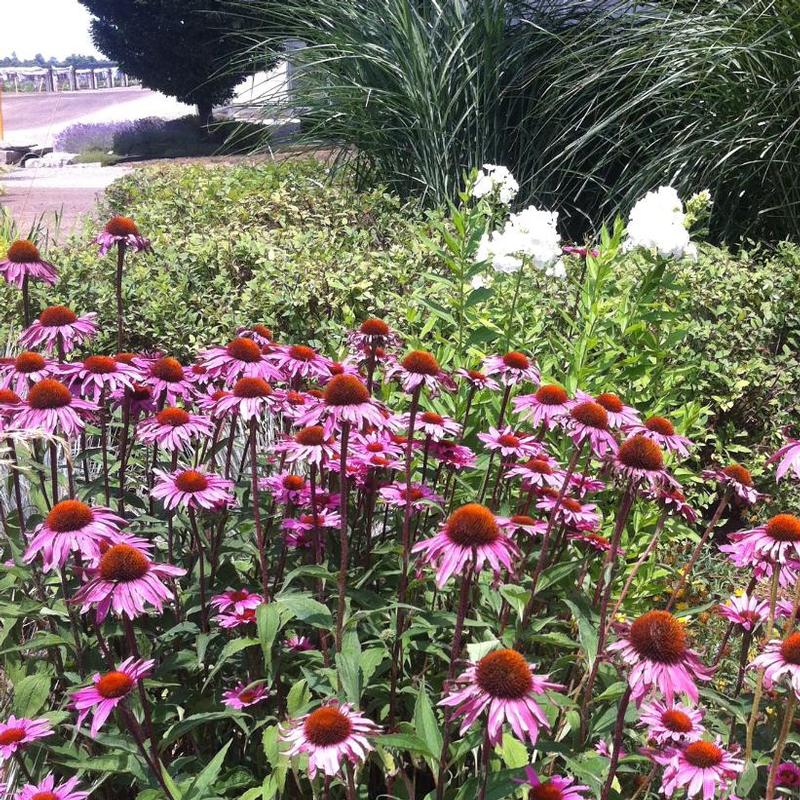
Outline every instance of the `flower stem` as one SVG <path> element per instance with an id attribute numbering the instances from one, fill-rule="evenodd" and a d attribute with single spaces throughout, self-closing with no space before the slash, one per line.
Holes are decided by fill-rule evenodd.
<path id="1" fill-rule="evenodd" d="M 256 536 L 256 541 L 262 581 L 262 589 L 265 602 L 269 600 L 269 571 L 266 558 L 264 537 L 260 513 L 260 498 L 258 480 L 257 457 L 257 421 L 254 416 L 250 421 L 250 436 L 251 488 L 253 514 Z"/>
<path id="2" fill-rule="evenodd" d="M 23 315 L 24 325 L 26 328 L 30 326 L 31 322 L 30 297 L 29 288 L 29 281 L 27 273 L 23 278 L 22 290 L 23 310 Z"/>
<path id="3" fill-rule="evenodd" d="M 796 707 L 796 696 L 793 689 L 790 689 L 786 702 L 786 706 L 782 725 L 776 745 L 768 780 L 767 792 L 765 800 L 774 800 L 778 773 L 786 742 L 793 720 Z"/>
<path id="4" fill-rule="evenodd" d="M 603 787 L 600 800 L 608 800 L 609 795 L 616 773 L 621 751 L 622 740 L 625 724 L 625 717 L 632 692 L 632 688 L 629 682 L 624 694 L 619 703 L 608 773 L 605 783 Z"/>
<path id="5" fill-rule="evenodd" d="M 342 425 L 340 447 L 340 469 L 339 473 L 340 493 L 340 566 L 338 578 L 338 603 L 335 644 L 337 653 L 341 653 L 344 623 L 347 576 L 349 561 L 348 518 L 348 499 L 347 454 L 350 426 L 349 422 L 343 420 Z"/>
<path id="6" fill-rule="evenodd" d="M 758 717 L 763 690 L 763 682 L 766 668 L 762 667 L 758 671 L 752 704 L 752 710 L 747 725 L 744 758 L 745 765 L 751 760 L 755 725 Z M 765 629 L 764 642 L 768 642 L 772 635 L 774 623 L 780 568 L 779 564 L 774 564 L 771 586 L 769 615 Z"/>
<path id="7" fill-rule="evenodd" d="M 208 633 L 208 613 L 206 599 L 205 570 L 204 565 L 205 560 L 204 555 L 204 546 L 200 536 L 195 509 L 190 505 L 188 511 L 194 540 L 198 555 L 199 583 L 199 592 L 201 608 L 201 629 L 204 633 Z"/>
<path id="8" fill-rule="evenodd" d="M 124 327 L 123 322 L 123 311 L 122 280 L 126 245 L 123 241 L 118 242 L 115 281 L 116 305 L 117 327 L 117 351 L 123 352 Z"/>
<path id="9" fill-rule="evenodd" d="M 730 501 L 732 494 L 732 489 L 727 487 L 721 498 L 712 518 L 702 536 L 700 540 L 695 547 L 691 555 L 689 560 L 683 569 L 678 583 L 674 588 L 665 610 L 670 611 L 676 601 L 700 555 L 703 548 L 716 527 L 722 514 Z"/>

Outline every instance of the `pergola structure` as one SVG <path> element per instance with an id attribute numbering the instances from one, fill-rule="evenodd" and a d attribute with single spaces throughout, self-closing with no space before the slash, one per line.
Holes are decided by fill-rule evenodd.
<path id="1" fill-rule="evenodd" d="M 50 66 L 46 67 L 0 67 L 0 81 L 4 90 L 17 92 L 31 89 L 36 92 L 74 91 L 87 89 L 110 88 L 130 85 L 130 78 L 115 65 L 83 68 Z"/>

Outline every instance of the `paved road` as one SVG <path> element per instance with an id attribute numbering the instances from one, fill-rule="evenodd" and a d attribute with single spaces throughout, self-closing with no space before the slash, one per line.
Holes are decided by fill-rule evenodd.
<path id="1" fill-rule="evenodd" d="M 16 144 L 30 144 L 51 145 L 54 136 L 67 126 L 78 123 L 98 123 L 131 120 L 154 116 L 170 119 L 193 113 L 193 108 L 156 92 L 138 87 L 71 92 L 24 94 L 3 93 L 3 112 L 6 141 Z"/>

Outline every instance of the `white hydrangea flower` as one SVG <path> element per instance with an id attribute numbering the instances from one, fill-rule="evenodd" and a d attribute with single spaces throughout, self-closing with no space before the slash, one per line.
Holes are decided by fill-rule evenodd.
<path id="1" fill-rule="evenodd" d="M 641 248 L 655 251 L 663 257 L 684 258 L 697 258 L 696 246 L 691 242 L 687 228 L 683 205 L 675 189 L 669 186 L 661 186 L 655 191 L 651 191 L 636 203 L 631 211 L 627 229 L 627 238 L 623 245 L 625 251 Z"/>
<path id="2" fill-rule="evenodd" d="M 512 273 L 519 271 L 526 258 L 537 268 L 544 271 L 549 276 L 562 277 L 566 275 L 561 258 L 560 237 L 556 229 L 558 214 L 538 209 L 534 205 L 510 216 L 503 229 L 483 236 L 480 242 L 476 256 L 476 261 L 489 261 L 497 272 Z"/>
<path id="3" fill-rule="evenodd" d="M 473 197 L 477 199 L 487 196 L 496 194 L 498 200 L 504 205 L 508 205 L 518 193 L 519 187 L 517 182 L 511 173 L 505 166 L 489 164 L 484 164 L 482 169 L 478 173 L 472 192 Z"/>

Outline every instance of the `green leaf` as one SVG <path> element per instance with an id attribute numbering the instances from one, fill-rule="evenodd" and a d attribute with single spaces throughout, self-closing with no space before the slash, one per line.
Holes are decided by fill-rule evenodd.
<path id="1" fill-rule="evenodd" d="M 28 718 L 35 717 L 44 706 L 49 696 L 51 682 L 49 676 L 40 673 L 27 676 L 14 686 L 14 698 L 13 705 L 14 713 L 18 716 Z"/>
<path id="2" fill-rule="evenodd" d="M 210 790 L 217 778 L 224 762 L 225 756 L 232 742 L 229 739 L 214 757 L 204 768 L 189 786 L 185 796 L 189 800 L 203 800 L 207 797 L 213 796 L 216 794 Z"/>
<path id="3" fill-rule="evenodd" d="M 279 603 L 288 609 L 295 618 L 314 626 L 330 630 L 333 626 L 333 621 L 331 613 L 328 608 L 308 595 L 298 594 L 281 594 L 275 598 L 274 603 Z"/>
<path id="4" fill-rule="evenodd" d="M 287 695 L 287 712 L 290 717 L 296 716 L 304 710 L 308 705 L 311 698 L 311 693 L 304 678 L 293 684 Z"/>
<path id="5" fill-rule="evenodd" d="M 428 756 L 433 758 L 438 757 L 438 753 L 435 753 L 430 750 L 426 742 L 421 739 L 417 736 L 412 734 L 387 734 L 377 738 L 376 742 L 383 747 L 395 748 Z"/>
<path id="6" fill-rule="evenodd" d="M 526 746 L 506 731 L 503 735 L 502 742 L 499 751 L 505 765 L 509 768 L 519 768 L 527 766 L 530 760 Z"/>
<path id="7" fill-rule="evenodd" d="M 571 611 L 578 625 L 578 632 L 580 641 L 586 655 L 589 669 L 593 666 L 597 654 L 598 642 L 598 636 L 597 627 L 593 622 L 590 612 L 585 602 L 576 600 L 575 602 L 565 599 L 564 601 Z"/>
<path id="8" fill-rule="evenodd" d="M 237 719 L 237 714 L 230 710 L 215 712 L 205 712 L 189 716 L 171 726 L 160 740 L 160 747 L 163 749 L 182 736 L 193 729 L 208 722 L 224 719 L 230 719 L 234 721 Z"/>
<path id="9" fill-rule="evenodd" d="M 581 565 L 581 561 L 570 561 L 555 564 L 543 571 L 540 577 L 536 588 L 537 594 L 542 592 L 549 587 L 561 582 L 574 573 L 577 572 Z"/>
<path id="10" fill-rule="evenodd" d="M 272 663 L 272 649 L 277 635 L 284 624 L 282 610 L 277 603 L 263 603 L 256 609 L 256 617 L 258 637 L 262 650 L 266 672 L 271 675 Z"/>
<path id="11" fill-rule="evenodd" d="M 213 668 L 210 672 L 204 684 L 204 688 L 208 685 L 211 680 L 222 667 L 229 658 L 245 649 L 259 644 L 259 640 L 251 637 L 243 637 L 239 639 L 234 639 L 227 642 Z"/>
<path id="12" fill-rule="evenodd" d="M 425 744 L 430 751 L 435 754 L 440 754 L 442 747 L 442 735 L 424 682 L 419 685 L 413 716 L 413 722 L 417 735 Z"/>

